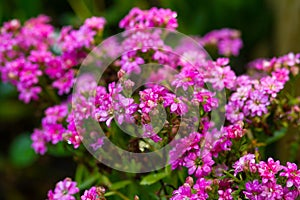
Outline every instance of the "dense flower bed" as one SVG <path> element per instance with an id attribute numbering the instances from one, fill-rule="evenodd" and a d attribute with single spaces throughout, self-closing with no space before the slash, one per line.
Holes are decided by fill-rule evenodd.
<path id="1" fill-rule="evenodd" d="M 149 185 L 158 182 L 162 183 L 162 189 L 158 189 L 157 197 L 164 196 L 173 200 L 192 199 L 296 199 L 300 193 L 300 171 L 295 163 L 282 163 L 272 158 L 262 159 L 260 152 L 267 145 L 279 138 L 278 135 L 284 133 L 287 126 L 299 126 L 300 108 L 300 99 L 283 91 L 287 83 L 298 77 L 300 61 L 300 54 L 290 53 L 286 55 L 269 59 L 259 59 L 249 63 L 249 73 L 237 76 L 230 66 L 230 57 L 238 56 L 243 44 L 240 32 L 232 29 L 215 30 L 201 37 L 194 36 L 193 41 L 205 48 L 217 50 L 220 57 L 210 60 L 203 51 L 196 50 L 186 41 L 174 48 L 163 41 L 164 33 L 161 29 L 149 32 L 147 28 L 154 27 L 164 28 L 172 33 L 178 26 L 176 13 L 168 9 L 153 8 L 149 10 L 134 8 L 120 22 L 119 27 L 130 32 L 120 46 L 119 50 L 113 40 L 107 46 L 105 55 L 111 57 L 118 55 L 121 48 L 127 51 L 110 65 L 103 75 L 103 81 L 98 82 L 89 76 L 89 85 L 84 85 L 72 93 L 73 84 L 81 80 L 76 76 L 82 62 L 95 47 L 101 43 L 106 20 L 101 17 L 93 17 L 85 20 L 82 26 L 77 29 L 67 26 L 58 31 L 49 23 L 49 17 L 42 15 L 29 20 L 23 25 L 16 19 L 5 23 L 1 28 L 0 41 L 0 68 L 2 81 L 13 84 L 19 92 L 19 99 L 25 103 L 36 102 L 46 110 L 40 126 L 32 132 L 32 146 L 37 154 L 46 154 L 48 146 L 60 144 L 73 152 L 80 166 L 85 165 L 89 175 L 85 178 L 91 185 L 80 184 L 67 178 L 57 183 L 55 189 L 48 192 L 48 199 L 67 200 L 78 199 L 81 193 L 81 200 L 104 199 L 116 194 L 123 199 L 144 199 L 137 190 L 135 197 L 128 197 L 117 190 L 131 183 L 123 181 L 123 186 L 117 186 L 103 179 L 104 173 L 97 160 L 87 156 L 88 152 L 83 147 L 82 141 L 86 131 L 81 125 L 85 119 L 91 118 L 97 121 L 104 131 L 107 138 L 114 140 L 124 140 L 123 148 L 135 153 L 144 153 L 145 149 L 152 151 L 173 141 L 173 145 L 169 153 L 169 163 L 171 167 L 144 175 L 144 180 L 151 180 Z M 178 92 L 174 93 L 170 88 L 157 84 L 147 84 L 139 91 L 128 97 L 127 92 L 133 90 L 135 83 L 127 76 L 131 74 L 142 74 L 142 64 L 155 63 L 163 67 L 148 78 L 156 83 L 163 80 L 169 80 L 170 84 Z M 134 137 L 130 139 L 116 134 L 116 124 L 136 124 L 143 128 L 142 138 Z M 198 124 L 193 132 L 182 133 L 178 139 L 176 133 L 183 123 L 192 124 L 180 118 L 189 113 L 197 118 L 194 122 Z M 161 106 L 166 110 L 166 122 L 158 132 L 152 122 L 153 115 L 159 115 Z M 105 139 L 92 133 L 88 133 L 94 140 L 90 147 L 95 153 L 105 145 Z M 225 117 L 221 126 L 217 127 L 212 113 L 220 108 Z M 169 68 L 176 70 L 177 74 L 170 78 L 167 73 Z M 227 95 L 227 101 L 219 96 L 222 92 Z M 177 180 L 170 181 L 165 177 L 171 177 Z M 150 176 L 157 173 L 160 178 Z M 196 112 L 191 107 L 197 107 Z M 74 106 L 69 106 L 72 101 Z"/>

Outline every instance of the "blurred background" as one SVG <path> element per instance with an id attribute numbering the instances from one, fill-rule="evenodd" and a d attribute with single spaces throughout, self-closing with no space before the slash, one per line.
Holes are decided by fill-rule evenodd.
<path id="1" fill-rule="evenodd" d="M 203 35 L 211 30 L 227 27 L 241 30 L 244 47 L 233 67 L 238 74 L 244 72 L 246 63 L 255 58 L 277 56 L 290 52 L 300 52 L 300 0 L 253 0 L 249 1 L 239 0 L 208 0 L 188 1 L 154 0 L 146 1 L 136 0 L 29 0 L 0 0 L 0 24 L 10 19 L 17 18 L 23 21 L 41 14 L 49 15 L 52 19 L 52 23 L 58 28 L 67 25 L 79 26 L 85 18 L 93 16 L 103 16 L 108 20 L 105 32 L 106 37 L 123 31 L 118 28 L 118 22 L 135 6 L 145 9 L 155 6 L 172 9 L 178 13 L 179 31 L 185 34 L 194 35 Z M 32 199 L 45 199 L 48 190 L 54 188 L 55 183 L 65 177 L 74 175 L 76 166 L 71 157 L 50 149 L 46 156 L 36 156 L 31 148 L 30 134 L 35 127 L 39 127 L 42 112 L 36 109 L 34 103 L 26 105 L 18 101 L 17 92 L 12 86 L 0 83 L 0 132 L 1 136 L 0 145 L 0 199 L 11 199 L 15 200 Z M 282 151 L 271 152 L 284 159 L 285 152 L 283 144 Z"/>

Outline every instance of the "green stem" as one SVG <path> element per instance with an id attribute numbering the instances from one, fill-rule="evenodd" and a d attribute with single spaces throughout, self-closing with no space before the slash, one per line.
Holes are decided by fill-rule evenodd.
<path id="1" fill-rule="evenodd" d="M 230 173 L 225 170 L 223 170 L 224 173 L 230 177 L 235 181 L 238 183 L 239 183 L 243 180 L 240 180 Z"/>

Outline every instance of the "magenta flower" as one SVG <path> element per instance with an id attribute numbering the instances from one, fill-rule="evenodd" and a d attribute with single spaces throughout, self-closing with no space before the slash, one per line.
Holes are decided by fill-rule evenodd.
<path id="1" fill-rule="evenodd" d="M 267 94 L 271 95 L 274 99 L 276 97 L 278 92 L 282 90 L 285 84 L 279 81 L 274 77 L 267 76 L 267 77 L 262 78 L 260 81 L 260 86 L 258 86 L 262 89 L 260 90 L 264 90 Z"/>
<path id="2" fill-rule="evenodd" d="M 52 85 L 53 87 L 58 89 L 58 94 L 61 95 L 68 93 L 69 93 L 72 87 L 75 80 L 74 80 L 75 75 L 75 71 L 73 70 L 69 70 L 61 77 L 53 82 Z"/>
<path id="3" fill-rule="evenodd" d="M 194 200 L 198 200 L 197 195 L 192 193 L 192 191 L 191 186 L 187 183 L 185 183 L 185 184 L 181 186 L 176 190 L 173 191 L 173 194 L 171 198 L 169 199 L 172 200 L 181 200 L 185 199 Z"/>
<path id="4" fill-rule="evenodd" d="M 267 106 L 270 104 L 268 96 L 262 91 L 258 90 L 255 90 L 250 93 L 250 99 L 246 102 L 246 106 L 244 108 L 244 112 L 250 112 L 250 115 L 253 116 L 262 116 L 262 115 L 267 113 Z"/>
<path id="5" fill-rule="evenodd" d="M 177 14 L 169 9 L 157 8 L 154 7 L 149 10 L 142 10 L 138 8 L 132 8 L 128 15 L 126 16 L 120 21 L 119 26 L 121 28 L 129 29 L 138 28 L 155 27 L 159 27 L 171 29 L 176 29 L 178 25 L 176 17 L 177 17 Z"/>
<path id="6" fill-rule="evenodd" d="M 211 189 L 212 180 L 211 182 L 211 180 L 207 180 L 204 178 L 200 178 L 198 179 L 197 180 L 195 184 L 194 183 L 193 189 L 196 190 L 197 196 L 198 194 L 198 199 L 208 199 L 209 195 L 208 197 L 207 191 Z"/>
<path id="7" fill-rule="evenodd" d="M 267 182 L 267 183 L 262 185 L 262 193 L 259 195 L 263 198 L 261 199 L 276 199 L 281 200 L 283 196 L 283 189 L 281 185 L 277 184 L 275 183 L 277 182 Z"/>
<path id="8" fill-rule="evenodd" d="M 158 136 L 154 129 L 153 128 L 151 124 L 143 124 L 143 137 L 149 138 L 153 140 L 154 142 L 158 142 L 162 140 L 162 138 Z"/>
<path id="9" fill-rule="evenodd" d="M 51 200 L 75 200 L 75 198 L 73 195 L 79 192 L 79 188 L 76 187 L 77 183 L 72 181 L 70 178 L 65 178 L 64 180 L 57 183 L 55 188 L 53 192 L 51 189 L 48 193 L 48 199 Z"/>
<path id="10" fill-rule="evenodd" d="M 204 83 L 203 76 L 199 71 L 192 67 L 185 67 L 187 68 L 183 68 L 183 69 L 180 73 L 175 76 L 175 80 L 172 81 L 172 85 L 176 87 L 177 88 L 182 87 L 182 89 L 186 91 L 189 87 L 193 86 L 197 86 L 202 87 Z"/>
<path id="11" fill-rule="evenodd" d="M 96 186 L 92 187 L 88 190 L 85 190 L 84 194 L 81 196 L 81 200 L 101 200 L 106 198 L 104 198 L 105 188 L 101 187 L 94 187 Z"/>
<path id="12" fill-rule="evenodd" d="M 236 30 L 230 29 L 221 29 L 219 30 L 215 30 L 208 33 L 202 38 L 201 39 L 201 44 L 206 45 L 215 45 L 218 47 L 220 56 L 221 55 L 229 56 L 232 55 L 236 56 L 238 55 L 241 48 L 242 48 L 243 44 L 242 40 L 240 38 L 240 32 Z"/>
<path id="13" fill-rule="evenodd" d="M 190 153 L 184 160 L 185 163 L 183 165 L 188 168 L 188 171 L 189 175 L 195 174 L 195 176 L 199 178 L 203 177 L 207 175 L 211 172 L 214 162 L 211 155 L 208 151 L 204 150 L 202 151 L 201 149 L 201 152 L 195 153 Z"/>
<path id="14" fill-rule="evenodd" d="M 121 69 L 125 71 L 125 72 L 129 74 L 133 72 L 137 74 L 139 74 L 141 71 L 141 69 L 139 65 L 141 65 L 145 63 L 143 59 L 143 58 L 136 56 L 136 52 L 131 51 L 124 55 L 122 55 L 120 63 L 121 65 Z"/>
<path id="15" fill-rule="evenodd" d="M 272 77 L 275 77 L 273 78 L 280 82 L 285 83 L 289 80 L 289 70 L 288 70 L 284 68 L 280 68 L 275 70 L 272 72 Z"/>
<path id="16" fill-rule="evenodd" d="M 234 170 L 234 176 L 236 176 L 239 172 L 246 171 L 254 172 L 256 171 L 255 156 L 254 154 L 247 154 L 239 158 L 239 160 L 235 162 L 233 166 Z"/>
<path id="17" fill-rule="evenodd" d="M 170 106 L 170 112 L 172 113 L 176 113 L 178 115 L 183 115 L 188 112 L 188 108 L 186 104 L 183 101 L 184 98 L 182 97 L 176 97 L 176 95 L 175 94 L 167 93 L 163 98 L 164 100 L 164 104 L 163 102 L 164 107 L 166 107 Z"/>
<path id="18" fill-rule="evenodd" d="M 85 190 L 83 195 L 81 196 L 81 200 L 97 200 L 97 198 L 98 196 L 96 187 L 93 187 L 88 190 Z"/>
<path id="19" fill-rule="evenodd" d="M 84 23 L 84 26 L 89 29 L 97 31 L 99 31 L 103 30 L 106 23 L 106 22 L 105 18 L 101 17 L 90 17 L 92 18 L 87 18 Z"/>
<path id="20" fill-rule="evenodd" d="M 245 195 L 247 199 L 254 200 L 262 200 L 262 197 L 260 195 L 262 192 L 262 187 L 258 180 L 253 180 L 255 181 L 250 181 L 245 184 L 245 191 L 242 192 L 245 194 Z"/>
<path id="21" fill-rule="evenodd" d="M 289 188 L 293 186 L 293 185 L 298 188 L 300 187 L 300 170 L 298 170 L 297 165 L 294 163 L 287 162 L 287 167 L 283 166 L 283 172 L 280 173 L 280 176 L 283 176 L 287 178 L 286 184 L 287 185 L 285 186 Z"/>
<path id="22" fill-rule="evenodd" d="M 218 107 L 218 99 L 213 97 L 215 96 L 215 94 L 207 90 L 202 90 L 204 91 L 197 92 L 194 94 L 194 98 L 193 101 L 199 102 L 203 106 L 203 110 L 206 112 L 210 112 L 213 108 L 214 109 Z"/>
<path id="23" fill-rule="evenodd" d="M 262 178 L 262 183 L 272 182 L 276 183 L 276 179 L 275 176 L 281 169 L 282 171 L 283 166 L 280 165 L 280 161 L 279 160 L 275 162 L 274 161 L 272 158 L 269 158 L 267 162 L 262 161 L 257 165 L 258 171 L 260 175 Z"/>
<path id="24" fill-rule="evenodd" d="M 173 170 L 180 166 L 183 166 L 185 162 L 184 160 L 186 156 L 187 156 L 189 152 L 198 151 L 200 148 L 199 143 L 202 137 L 203 137 L 200 133 L 196 132 L 194 132 L 190 134 L 187 137 L 183 138 L 177 142 L 176 141 L 176 146 L 171 150 L 170 151 L 170 161 L 169 161 L 171 165 Z"/>
<path id="25" fill-rule="evenodd" d="M 42 90 L 41 87 L 38 86 L 34 87 L 28 87 L 28 88 L 21 86 L 23 85 L 18 85 L 17 88 L 19 92 L 20 92 L 19 97 L 20 100 L 26 102 L 24 103 L 28 103 L 32 100 L 38 100 L 38 94 L 41 93 Z"/>
<path id="26" fill-rule="evenodd" d="M 241 108 L 243 107 L 243 103 L 228 101 L 230 102 L 226 105 L 225 106 L 225 115 L 228 120 L 232 123 L 238 122 L 239 121 L 243 121 L 245 116 L 244 112 L 242 112 Z"/>
<path id="27" fill-rule="evenodd" d="M 218 190 L 219 198 L 219 200 L 232 200 L 233 198 L 231 195 L 231 194 L 233 190 L 230 188 L 229 188 L 225 190 Z"/>
<path id="28" fill-rule="evenodd" d="M 45 153 L 47 150 L 46 144 L 47 140 L 45 135 L 43 131 L 38 129 L 34 129 L 34 131 L 31 136 L 32 144 L 33 145 L 31 145 L 34 150 L 37 154 L 41 154 L 41 155 L 45 154 Z"/>

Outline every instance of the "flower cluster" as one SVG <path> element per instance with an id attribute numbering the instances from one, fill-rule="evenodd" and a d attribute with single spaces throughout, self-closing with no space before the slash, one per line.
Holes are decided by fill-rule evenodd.
<path id="1" fill-rule="evenodd" d="M 244 120 L 250 117 L 261 116 L 268 113 L 268 106 L 272 104 L 277 96 L 279 92 L 283 89 L 285 85 L 290 78 L 290 74 L 296 76 L 298 73 L 297 69 L 300 62 L 299 58 L 300 55 L 291 53 L 285 56 L 277 58 L 274 58 L 270 61 L 264 60 L 260 60 L 250 63 L 250 67 L 251 66 L 260 71 L 268 72 L 268 74 L 264 74 L 258 72 L 252 76 L 244 75 L 239 76 L 236 81 L 237 85 L 226 106 L 226 115 L 227 119 L 233 123 L 240 120 Z"/>
<path id="2" fill-rule="evenodd" d="M 288 200 L 296 199 L 300 195 L 299 191 L 300 187 L 300 171 L 294 163 L 287 162 L 287 166 L 282 166 L 279 161 L 274 161 L 271 157 L 266 161 L 261 161 L 257 164 L 256 160 L 257 160 L 254 154 L 246 154 L 233 164 L 234 176 L 236 177 L 231 180 L 227 179 L 219 179 L 217 175 L 212 178 L 209 176 L 198 178 L 197 177 L 196 184 L 193 184 L 193 177 L 188 177 L 185 183 L 173 192 L 172 200 L 182 199 L 186 198 L 193 199 L 215 199 L 218 195 L 218 199 L 222 199 L 226 200 L 233 199 L 233 194 L 239 191 L 239 197 L 241 197 L 252 200 L 257 199 L 265 200 L 270 199 L 283 199 Z M 247 174 L 246 180 L 240 179 L 238 178 L 242 178 L 241 173 Z M 229 168 L 222 166 L 222 173 Z"/>
<path id="3" fill-rule="evenodd" d="M 38 100 L 40 95 L 43 91 L 53 99 L 53 90 L 56 89 L 55 93 L 61 95 L 69 93 L 74 82 L 75 74 L 75 67 L 79 65 L 82 59 L 87 55 L 88 51 L 98 43 L 97 36 L 101 36 L 105 23 L 104 18 L 98 17 L 93 17 L 86 20 L 79 30 L 74 30 L 70 27 L 64 27 L 58 37 L 57 37 L 53 26 L 49 24 L 49 17 L 43 15 L 29 20 L 22 27 L 18 20 L 12 20 L 4 24 L 0 32 L 0 73 L 4 82 L 9 82 L 16 86 L 19 92 L 19 99 L 27 103 L 33 100 Z"/>
<path id="4" fill-rule="evenodd" d="M 210 32 L 203 36 L 204 37 L 200 39 L 201 44 L 205 46 L 210 45 L 217 46 L 220 55 L 229 56 L 231 55 L 238 56 L 241 48 L 242 48 L 243 44 L 242 40 L 240 38 L 240 33 L 238 30 L 230 29 L 224 28 L 226 29 L 215 30 Z"/>
<path id="5" fill-rule="evenodd" d="M 300 170 L 298 170 L 297 165 L 293 163 L 287 162 L 287 166 L 282 166 L 279 161 L 274 161 L 271 157 L 266 161 L 261 161 L 257 164 L 254 154 L 247 154 L 239 159 L 233 166 L 236 176 L 240 173 L 248 173 L 247 180 L 243 194 L 249 199 L 296 199 L 300 194 Z"/>
<path id="6" fill-rule="evenodd" d="M 32 142 L 33 140 L 32 146 L 36 152 L 40 154 L 44 154 L 45 153 L 47 149 L 46 144 L 47 142 L 51 142 L 53 144 L 57 144 L 58 142 L 63 140 L 63 135 L 66 131 L 66 130 L 62 124 L 68 113 L 68 109 L 67 104 L 63 104 L 51 107 L 50 107 L 46 109 L 45 114 L 46 115 L 42 120 L 42 129 L 35 129 L 32 135 L 31 136 Z"/>
<path id="7" fill-rule="evenodd" d="M 159 27 L 171 29 L 175 29 L 179 26 L 178 25 L 176 17 L 177 17 L 177 13 L 172 11 L 169 9 L 155 8 L 155 7 L 148 10 L 142 10 L 138 8 L 134 8 L 130 11 L 128 15 L 121 20 L 119 24 L 120 27 L 126 29 L 134 29 L 138 28 L 141 29 L 149 27 Z"/>
<path id="8" fill-rule="evenodd" d="M 260 161 L 260 156 L 257 148 L 266 144 L 264 138 L 273 136 L 273 132 L 283 127 L 283 122 L 275 122 L 277 118 L 284 119 L 299 127 L 300 99 L 288 97 L 281 95 L 286 83 L 299 74 L 300 54 L 290 53 L 281 57 L 269 59 L 260 59 L 250 63 L 249 74 L 236 75 L 230 66 L 230 59 L 221 57 L 211 60 L 205 51 L 198 44 L 208 48 L 212 45 L 217 47 L 221 56 L 238 56 L 242 45 L 239 31 L 231 29 L 215 30 L 196 40 L 183 39 L 173 44 L 164 39 L 177 28 L 177 14 L 169 9 L 155 8 L 148 10 L 134 8 L 120 22 L 119 27 L 127 30 L 117 39 L 112 38 L 103 43 L 105 50 L 93 49 L 100 43 L 106 21 L 101 17 L 88 18 L 79 29 L 64 27 L 57 34 L 49 23 L 49 17 L 43 16 L 28 20 L 22 27 L 18 20 L 13 20 L 4 24 L 0 31 L 0 69 L 2 80 L 13 84 L 19 91 L 19 99 L 27 103 L 33 100 L 45 101 L 47 106 L 39 129 L 35 129 L 31 137 L 33 150 L 40 155 L 47 151 L 47 145 L 65 141 L 79 151 L 82 140 L 86 137 L 93 141 L 89 147 L 96 152 L 106 145 L 104 138 L 88 128 L 84 122 L 92 120 L 101 127 L 108 138 L 126 140 L 122 137 L 114 138 L 118 131 L 115 125 L 137 125 L 142 137 L 134 137 L 122 147 L 134 152 L 139 152 L 147 148 L 156 150 L 172 141 L 169 162 L 174 173 L 183 168 L 187 171 L 185 182 L 172 192 L 171 200 L 194 199 L 217 199 L 226 200 L 239 198 L 250 199 L 296 199 L 300 193 L 300 171 L 295 163 L 289 162 L 284 166 L 270 158 L 266 161 Z M 93 59 L 85 59 L 92 50 L 96 56 L 116 58 L 103 73 L 103 79 L 97 80 L 94 73 L 78 74 L 78 70 L 83 61 L 93 63 Z M 69 200 L 76 199 L 80 192 L 76 182 L 67 178 L 56 184 L 55 189 L 48 192 L 48 200 L 64 199 Z M 95 200 L 104 199 L 105 188 L 100 187 L 92 187 L 82 193 L 81 200 Z M 75 158 L 99 174 L 98 163 L 89 161 L 81 151 Z M 71 97 L 71 89 L 76 79 L 76 86 Z M 109 188 L 111 184 L 105 178 L 104 185 Z M 261 129 L 271 131 L 264 135 Z M 148 84 L 140 86 L 144 79 Z M 115 190 L 112 194 L 123 195 Z M 72 110 L 67 104 L 72 101 Z M 126 180 L 115 187 L 125 184 Z M 98 59 L 95 65 L 101 63 Z M 157 27 L 164 29 L 153 29 Z"/>
<path id="9" fill-rule="evenodd" d="M 74 195 L 78 193 L 79 193 L 79 188 L 77 187 L 77 183 L 73 181 L 69 178 L 65 178 L 63 181 L 59 181 L 56 185 L 55 189 L 53 191 L 49 189 L 48 196 L 48 200 L 74 200 L 76 199 Z M 81 195 L 81 200 L 105 200 L 104 193 L 105 195 L 105 189 L 102 187 L 98 187 L 92 186 L 89 190 L 85 190 L 82 196 Z"/>

